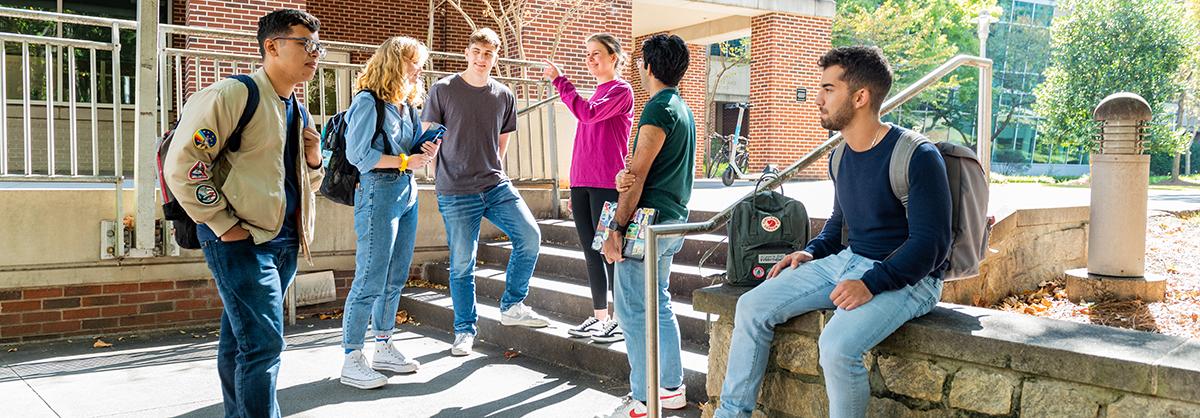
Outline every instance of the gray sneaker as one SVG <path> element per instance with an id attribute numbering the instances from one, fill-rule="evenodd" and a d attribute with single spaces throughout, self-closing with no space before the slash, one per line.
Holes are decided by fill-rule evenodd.
<path id="1" fill-rule="evenodd" d="M 455 333 L 455 340 L 450 351 L 452 356 L 467 356 L 473 352 L 474 335 L 467 333 Z"/>
<path id="2" fill-rule="evenodd" d="M 419 361 L 409 359 L 395 347 L 391 341 L 377 344 L 372 362 L 372 368 L 376 370 L 385 370 L 398 373 L 412 373 L 417 371 L 420 365 Z"/>
<path id="3" fill-rule="evenodd" d="M 507 326 L 524 326 L 534 328 L 539 328 L 549 326 L 549 321 L 536 313 L 529 307 L 519 302 L 501 313 L 501 324 Z"/>

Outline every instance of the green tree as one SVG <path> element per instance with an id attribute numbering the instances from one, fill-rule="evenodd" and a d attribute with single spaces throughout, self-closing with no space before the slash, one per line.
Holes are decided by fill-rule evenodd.
<path id="1" fill-rule="evenodd" d="M 1173 152 L 1184 144 L 1183 137 L 1172 132 L 1173 125 L 1171 116 L 1163 112 L 1163 104 L 1177 99 L 1182 87 L 1175 79 L 1188 51 L 1187 25 L 1196 24 L 1186 20 L 1182 5 L 1174 1 L 1150 0 L 1063 0 L 1058 5 L 1058 13 L 1051 27 L 1052 51 L 1050 65 L 1046 70 L 1046 81 L 1035 90 L 1037 100 L 1033 110 L 1044 119 L 1041 139 L 1066 147 L 1094 146 L 1097 124 L 1092 120 L 1091 112 L 1101 99 L 1115 92 L 1127 91 L 1141 95 L 1156 113 L 1150 128 L 1151 152 Z"/>
<path id="2" fill-rule="evenodd" d="M 838 2 L 838 10 L 833 25 L 832 42 L 834 46 L 861 45 L 879 46 L 889 60 L 895 74 L 893 93 L 902 90 L 955 55 L 962 53 L 975 54 L 979 48 L 974 17 L 982 10 L 993 8 L 996 0 L 846 0 Z M 932 118 L 914 115 L 910 112 L 900 112 L 891 118 L 901 125 L 925 127 L 943 121 L 949 128 L 954 129 L 975 118 L 974 107 L 978 92 L 977 70 L 967 68 L 959 70 L 930 87 L 907 105 L 905 109 L 925 109 L 933 114 Z M 959 132 L 968 142 L 974 142 L 973 133 Z"/>

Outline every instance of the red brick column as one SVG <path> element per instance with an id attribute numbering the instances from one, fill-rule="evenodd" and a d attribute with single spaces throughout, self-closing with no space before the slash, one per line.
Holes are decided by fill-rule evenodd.
<path id="1" fill-rule="evenodd" d="M 248 0 L 236 3 L 219 0 L 186 0 L 186 26 L 236 31 L 256 32 L 258 19 L 275 10 L 288 8 L 305 10 L 306 0 Z M 186 59 L 184 83 L 189 94 L 212 83 L 219 78 L 233 74 L 250 72 L 259 65 L 244 65 L 218 64 L 211 60 L 201 59 Z M 223 52 L 259 56 L 257 43 L 253 41 L 236 41 L 207 38 L 188 37 L 185 43 L 187 49 Z"/>
<path id="2" fill-rule="evenodd" d="M 814 102 L 819 83 L 820 71 L 816 61 L 831 47 L 830 39 L 832 19 L 827 18 L 775 13 L 753 18 L 751 33 L 751 81 L 750 102 L 755 106 L 750 109 L 750 130 L 753 134 L 750 141 L 751 171 L 759 171 L 767 164 L 775 164 L 781 169 L 795 162 L 827 139 L 829 132 L 820 127 L 819 114 Z M 799 178 L 812 179 L 827 179 L 827 161 L 821 160 L 802 173 Z M 795 99 L 796 87 L 805 87 L 808 91 L 808 100 L 799 104 Z"/>
<path id="3" fill-rule="evenodd" d="M 696 144 L 694 173 L 697 178 L 702 176 L 703 166 L 704 138 L 708 137 L 705 130 L 707 114 L 704 109 L 704 99 L 707 87 L 708 62 L 707 57 L 708 46 L 688 44 L 690 60 L 688 69 L 678 87 L 681 95 L 685 102 L 693 112 L 696 129 Z M 639 77 L 634 65 L 627 69 L 626 76 L 633 86 L 635 96 L 634 121 L 630 143 L 632 144 L 633 135 L 636 135 L 638 122 L 645 104 L 649 99 L 648 93 L 642 88 Z M 655 34 L 649 34 L 637 38 L 631 52 L 631 63 L 641 56 L 641 43 Z"/>

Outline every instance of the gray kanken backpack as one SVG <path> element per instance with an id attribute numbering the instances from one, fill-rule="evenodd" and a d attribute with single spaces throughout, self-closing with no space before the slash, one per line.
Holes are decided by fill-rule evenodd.
<path id="1" fill-rule="evenodd" d="M 993 220 L 987 216 L 989 193 L 989 183 L 976 154 L 970 148 L 945 142 L 934 144 L 944 160 L 951 193 L 952 207 L 952 242 L 948 257 L 949 263 L 943 279 L 950 280 L 969 277 L 978 274 L 980 262 L 984 257 Z M 902 130 L 902 134 L 898 140 L 891 157 L 889 171 L 891 187 L 894 194 L 907 209 L 909 185 L 908 176 L 911 157 L 919 145 L 931 141 L 912 130 Z M 835 182 L 845 146 L 844 142 L 834 149 L 831 159 L 831 172 Z M 843 222 L 842 242 L 846 244 L 848 237 L 847 222 Z"/>

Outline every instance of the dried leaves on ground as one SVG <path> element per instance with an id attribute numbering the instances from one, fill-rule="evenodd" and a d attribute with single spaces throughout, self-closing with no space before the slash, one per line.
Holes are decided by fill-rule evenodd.
<path id="1" fill-rule="evenodd" d="M 1191 338 L 1200 338 L 1200 258 L 1196 257 L 1200 244 L 1200 212 L 1192 212 L 1149 217 L 1147 228 L 1146 273 L 1162 275 L 1166 278 L 1166 294 L 1163 301 L 1150 303 L 1138 300 L 1125 301 L 1105 300 L 1071 302 L 1067 297 L 1062 278 L 1055 278 L 1042 282 L 1038 289 L 1008 296 L 993 308 L 1002 310 L 1055 319 L 1133 329 Z"/>
<path id="2" fill-rule="evenodd" d="M 423 279 L 411 279 L 404 285 L 407 287 L 424 288 L 429 289 L 442 290 L 446 290 L 449 288 L 444 285 L 433 283 Z"/>

